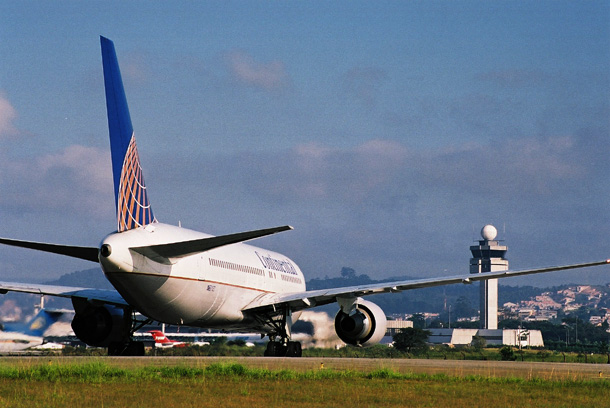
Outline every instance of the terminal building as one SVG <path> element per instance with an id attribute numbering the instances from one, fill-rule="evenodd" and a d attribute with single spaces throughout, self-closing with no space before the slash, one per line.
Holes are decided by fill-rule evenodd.
<path id="1" fill-rule="evenodd" d="M 387 323 L 386 332 L 386 336 L 392 337 L 403 329 L 406 328 L 414 328 L 413 321 L 407 320 L 388 320 Z"/>
<path id="2" fill-rule="evenodd" d="M 508 345 L 518 347 L 543 347 L 544 344 L 541 332 L 538 330 L 514 329 L 497 329 L 493 330 L 479 329 L 464 329 L 457 328 L 453 329 L 428 329 L 431 333 L 427 342 L 434 344 L 445 344 L 454 346 L 461 345 L 468 345 L 472 344 L 473 338 L 476 336 L 482 337 L 487 345 Z"/>
<path id="3" fill-rule="evenodd" d="M 521 347 L 534 346 L 544 346 L 541 332 L 537 330 L 511 329 L 498 329 L 498 279 L 479 281 L 480 287 L 480 325 L 479 329 L 429 329 L 431 333 L 429 342 L 435 344 L 464 345 L 471 344 L 474 336 L 479 336 L 485 339 L 487 345 L 508 345 Z M 478 245 L 471 246 L 470 273 L 473 274 L 508 270 L 508 261 L 505 257 L 507 246 L 501 245 L 496 239 L 498 230 L 492 225 L 488 224 L 482 228 L 481 233 L 482 240 L 478 240 Z"/>

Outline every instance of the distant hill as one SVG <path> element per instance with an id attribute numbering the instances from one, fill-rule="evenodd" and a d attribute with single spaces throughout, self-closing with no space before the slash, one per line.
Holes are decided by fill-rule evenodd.
<path id="1" fill-rule="evenodd" d="M 113 289 L 112 285 L 108 281 L 99 267 L 86 270 L 69 273 L 63 275 L 56 280 L 45 282 L 47 284 L 53 285 L 72 286 L 92 288 L 103 289 Z"/>
<path id="2" fill-rule="evenodd" d="M 52 285 L 69 286 L 102 289 L 114 289 L 102 272 L 101 268 L 98 267 L 86 270 L 73 272 L 65 274 L 55 280 L 46 282 L 44 283 Z M 72 303 L 70 299 L 46 296 L 45 299 L 47 307 L 72 309 Z"/>

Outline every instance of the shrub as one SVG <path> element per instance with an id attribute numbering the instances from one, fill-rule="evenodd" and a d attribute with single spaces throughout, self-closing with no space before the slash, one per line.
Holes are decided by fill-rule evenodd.
<path id="1" fill-rule="evenodd" d="M 503 346 L 499 351 L 501 356 L 501 360 L 506 361 L 515 361 L 517 357 L 516 356 L 512 347 L 508 346 Z"/>

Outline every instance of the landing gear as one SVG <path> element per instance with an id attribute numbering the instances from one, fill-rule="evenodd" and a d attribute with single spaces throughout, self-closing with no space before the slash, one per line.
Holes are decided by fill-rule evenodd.
<path id="1" fill-rule="evenodd" d="M 264 356 L 277 357 L 302 357 L 302 350 L 301 343 L 296 341 L 290 341 L 292 324 L 293 324 L 292 311 L 287 304 L 284 308 L 276 311 L 274 307 L 274 313 L 266 318 L 265 324 L 272 326 L 274 330 L 269 333 L 269 338 L 270 340 L 264 353 Z"/>
<path id="2" fill-rule="evenodd" d="M 294 341 L 288 341 L 285 343 L 272 340 L 267 344 L 267 347 L 264 353 L 264 356 L 277 357 L 302 357 L 302 352 L 301 343 Z"/>
<path id="3" fill-rule="evenodd" d="M 302 350 L 301 343 L 296 341 L 289 341 L 287 346 L 286 357 L 301 357 L 302 355 Z"/>
<path id="4" fill-rule="evenodd" d="M 282 343 L 275 341 L 271 340 L 267 345 L 266 349 L 264 353 L 264 356 L 274 357 L 285 356 L 286 354 L 286 349 L 287 349 Z"/>
<path id="5" fill-rule="evenodd" d="M 110 342 L 108 346 L 108 356 L 145 356 L 145 351 L 144 342 L 134 341 L 132 339 L 134 332 L 138 330 L 151 322 L 151 319 L 141 320 L 137 320 L 135 313 L 132 312 L 131 327 L 129 334 L 129 337 L 121 341 Z"/>

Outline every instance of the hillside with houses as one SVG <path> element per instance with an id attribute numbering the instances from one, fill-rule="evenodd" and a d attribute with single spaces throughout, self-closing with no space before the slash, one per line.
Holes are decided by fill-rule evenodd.
<path id="1" fill-rule="evenodd" d="M 576 314 L 582 319 L 588 321 L 592 324 L 599 325 L 610 320 L 610 286 L 571 285 L 551 290 L 544 290 L 538 295 L 515 302 L 507 302 L 502 305 L 500 320 L 510 318 L 525 321 L 543 321 L 554 320 L 570 314 Z"/>

